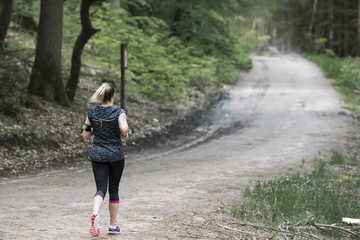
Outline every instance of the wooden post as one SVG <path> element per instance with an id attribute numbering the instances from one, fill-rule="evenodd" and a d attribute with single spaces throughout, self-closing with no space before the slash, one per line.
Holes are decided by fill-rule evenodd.
<path id="1" fill-rule="evenodd" d="M 125 109 L 125 70 L 127 67 L 127 45 L 125 44 L 121 44 L 121 87 L 120 91 L 121 95 L 121 108 Z"/>

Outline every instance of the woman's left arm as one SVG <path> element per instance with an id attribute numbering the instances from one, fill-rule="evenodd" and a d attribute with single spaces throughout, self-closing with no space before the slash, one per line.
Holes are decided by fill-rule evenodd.
<path id="1" fill-rule="evenodd" d="M 127 120 L 126 113 L 121 113 L 118 118 L 118 120 L 120 131 L 122 136 L 127 137 L 128 137 L 128 125 Z"/>

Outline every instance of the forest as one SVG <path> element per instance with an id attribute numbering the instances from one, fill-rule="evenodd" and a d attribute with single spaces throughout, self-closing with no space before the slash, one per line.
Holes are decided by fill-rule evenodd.
<path id="1" fill-rule="evenodd" d="M 302 52 L 327 55 L 331 57 L 354 57 L 359 54 L 360 30 L 359 1 L 353 0 L 301 0 L 297 1 L 281 0 L 266 1 L 234 0 L 217 1 L 213 0 L 184 1 L 124 0 L 103 1 L 87 0 L 80 1 L 69 0 L 53 5 L 51 1 L 21 0 L 6 0 L 1 2 L 0 13 L 0 38 L 2 61 L 2 75 L 0 80 L 3 87 L 0 95 L 2 111 L 10 111 L 9 104 L 15 106 L 20 97 L 10 100 L 7 89 L 20 85 L 27 85 L 26 92 L 31 95 L 41 96 L 48 100 L 63 105 L 67 105 L 74 100 L 79 79 L 85 79 L 90 76 L 96 82 L 109 80 L 119 85 L 120 63 L 120 44 L 127 44 L 129 66 L 127 70 L 127 97 L 144 99 L 172 105 L 178 104 L 197 94 L 207 94 L 226 84 L 232 84 L 237 81 L 237 72 L 250 70 L 251 62 L 248 58 L 250 51 L 280 53 Z"/>

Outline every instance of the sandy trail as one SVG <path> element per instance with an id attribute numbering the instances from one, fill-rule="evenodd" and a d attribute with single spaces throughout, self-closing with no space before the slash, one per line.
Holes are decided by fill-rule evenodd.
<path id="1" fill-rule="evenodd" d="M 102 232 L 99 239 L 222 239 L 222 233 L 211 226 L 217 219 L 219 208 L 229 205 L 241 197 L 241 191 L 247 185 L 257 180 L 263 180 L 296 169 L 302 159 L 310 160 L 320 152 L 325 153 L 344 146 L 349 132 L 348 124 L 350 120 L 346 112 L 341 107 L 339 96 L 313 64 L 298 56 L 282 56 L 278 57 L 253 57 L 254 67 L 250 73 L 243 76 L 237 85 L 230 90 L 230 98 L 214 115 L 213 125 L 197 130 L 214 134 L 200 144 L 194 144 L 190 148 L 174 150 L 166 153 L 130 155 L 126 159 L 126 166 L 120 188 L 121 201 L 118 220 L 123 232 L 118 236 L 107 236 L 108 218 L 108 203 L 104 204 L 101 214 L 101 226 Z M 88 231 L 95 186 L 90 165 L 81 168 L 75 168 L 64 171 L 54 171 L 31 176 L 0 180 L 0 212 L 0 239 L 91 239 Z M 228 134 L 216 135 L 220 132 Z"/>

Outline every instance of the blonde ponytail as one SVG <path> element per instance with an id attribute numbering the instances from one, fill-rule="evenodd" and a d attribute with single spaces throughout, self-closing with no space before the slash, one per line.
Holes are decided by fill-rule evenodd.
<path id="1" fill-rule="evenodd" d="M 103 83 L 95 92 L 91 97 L 89 101 L 91 103 L 104 103 L 110 100 L 115 91 L 114 87 L 111 84 L 107 83 Z"/>

